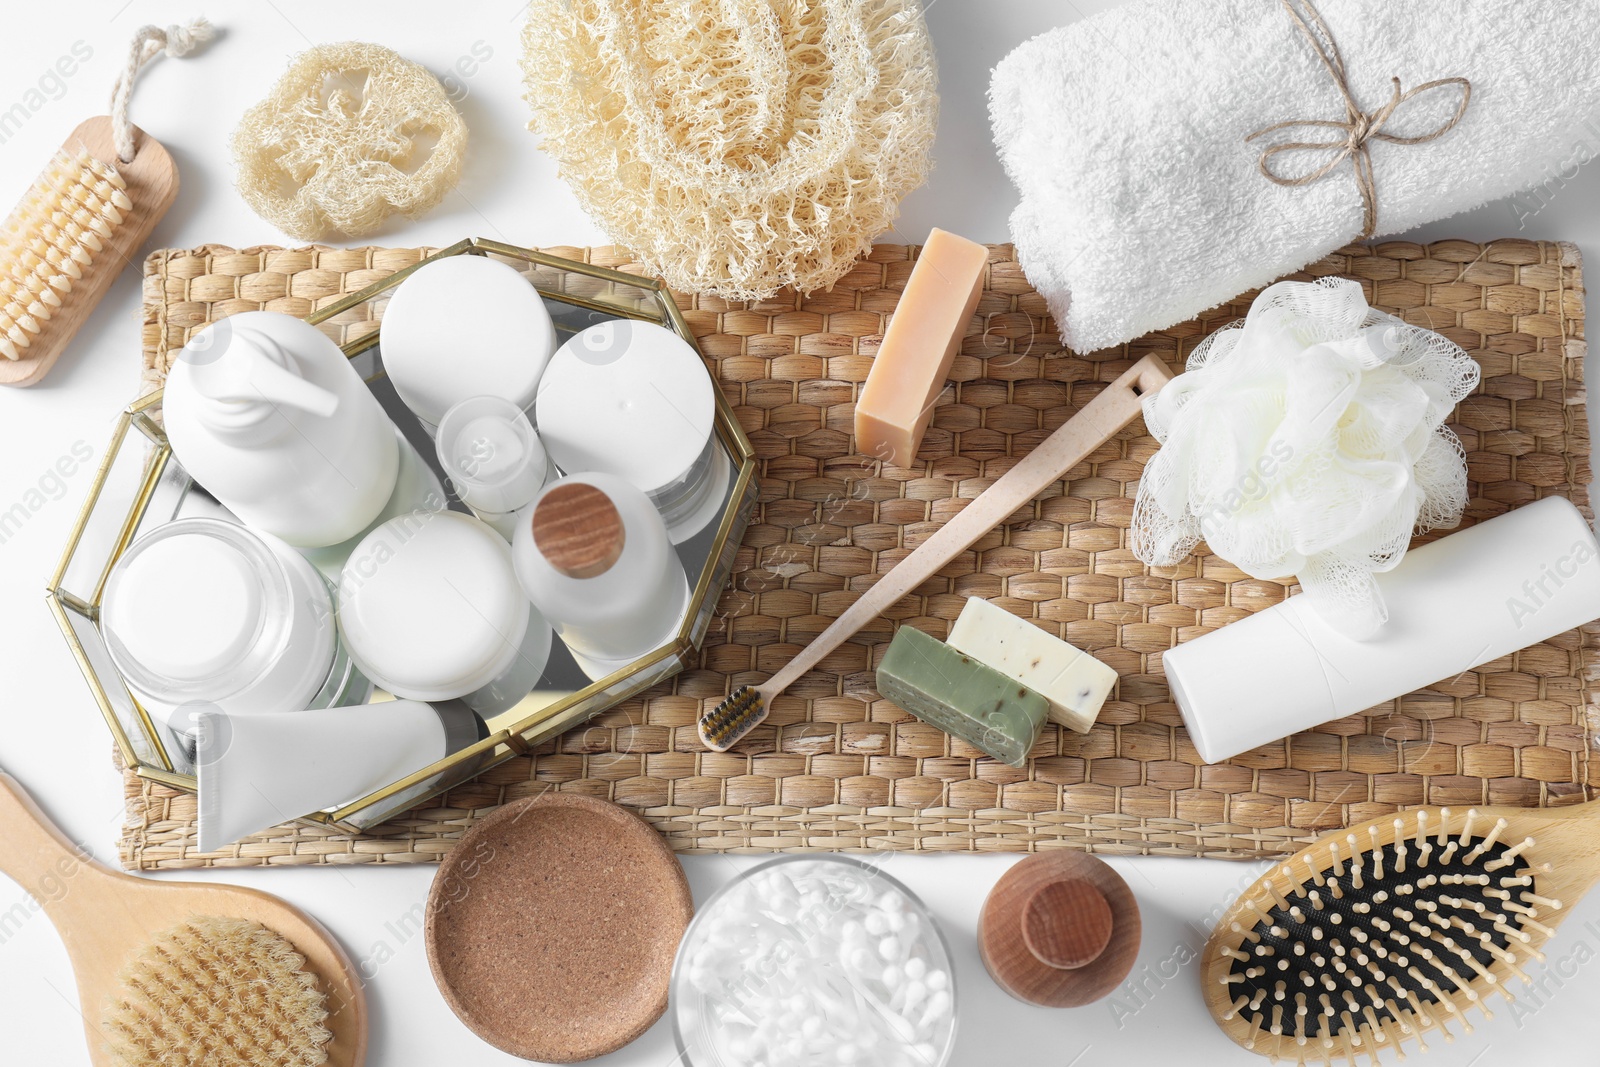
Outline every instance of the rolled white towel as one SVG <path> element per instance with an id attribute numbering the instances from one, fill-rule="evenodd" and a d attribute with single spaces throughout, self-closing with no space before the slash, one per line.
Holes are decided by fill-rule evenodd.
<path id="1" fill-rule="evenodd" d="M 1333 79 L 1279 0 L 1139 0 L 1033 38 L 1010 53 L 993 72 L 990 113 L 1001 160 L 1022 196 L 1010 223 L 1018 256 L 1033 286 L 1045 296 L 1065 343 L 1077 352 L 1097 351 L 1167 327 L 1314 262 L 1362 235 L 1365 203 L 1349 161 L 1318 181 L 1294 188 L 1274 184 L 1256 170 L 1264 146 L 1281 141 L 1320 141 L 1342 136 L 1338 131 L 1301 128 L 1246 142 L 1254 131 L 1291 119 L 1345 120 L 1345 105 Z M 1351 93 L 1369 114 L 1390 100 L 1394 76 L 1406 91 L 1436 79 L 1463 77 L 1471 82 L 1470 102 L 1457 126 L 1433 141 L 1412 145 L 1369 141 L 1376 193 L 1378 235 L 1396 233 L 1547 182 L 1600 153 L 1600 4 L 1595 0 L 1317 0 L 1316 4 L 1343 56 Z M 1413 137 L 1446 123 L 1462 98 L 1456 87 L 1440 87 L 1402 103 L 1383 130 Z M 1289 153 L 1274 160 L 1274 169 L 1294 175 L 1319 166 L 1330 154 Z"/>

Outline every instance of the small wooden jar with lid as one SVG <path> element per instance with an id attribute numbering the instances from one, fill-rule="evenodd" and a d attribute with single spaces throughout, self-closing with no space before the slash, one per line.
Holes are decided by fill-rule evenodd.
<path id="1" fill-rule="evenodd" d="M 1141 926 L 1138 906 L 1125 881 L 1105 863 L 1092 855 L 1066 850 L 1034 854 L 1010 868 L 988 895 L 978 923 L 979 951 L 986 968 L 997 984 L 1019 1000 L 1047 1007 L 1072 1007 L 1087 1004 L 1104 997 L 1126 978 L 1139 951 Z"/>

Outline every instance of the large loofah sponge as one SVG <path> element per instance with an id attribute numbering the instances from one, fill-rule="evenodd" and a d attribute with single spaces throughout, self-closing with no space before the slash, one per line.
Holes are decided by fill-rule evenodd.
<path id="1" fill-rule="evenodd" d="M 270 95 L 245 114 L 233 136 L 239 193 L 258 214 L 298 240 L 315 240 L 332 230 L 355 238 L 373 232 L 393 211 L 414 218 L 437 205 L 459 179 L 467 136 L 466 126 L 437 79 L 422 66 L 378 45 L 348 42 L 314 47 L 295 58 Z"/>
<path id="2" fill-rule="evenodd" d="M 586 209 L 608 233 L 679 291 L 714 292 L 733 299 L 764 298 L 786 284 L 805 292 L 832 285 L 896 218 L 899 199 L 925 180 L 937 118 L 936 65 L 919 4 L 909 0 L 532 0 L 524 33 L 526 87 L 536 129 Z"/>

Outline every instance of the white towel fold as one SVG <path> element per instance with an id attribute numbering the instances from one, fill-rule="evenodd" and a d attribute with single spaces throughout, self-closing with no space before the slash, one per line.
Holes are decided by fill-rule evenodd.
<path id="1" fill-rule="evenodd" d="M 1291 119 L 1345 120 L 1344 101 L 1316 52 L 1278 0 L 1139 0 L 1040 36 L 1015 49 L 993 72 L 990 114 L 1002 162 L 1022 195 L 1010 223 L 1019 258 L 1033 286 L 1045 296 L 1066 344 L 1077 352 L 1093 352 L 1168 327 L 1320 259 L 1362 234 L 1364 203 L 1349 161 L 1313 184 L 1290 188 L 1271 183 L 1256 170 L 1262 148 L 1276 141 L 1324 140 L 1332 131 L 1301 128 L 1247 143 L 1249 133 Z M 1393 234 L 1553 180 L 1600 154 L 1600 2 L 1593 0 L 1321 0 L 1316 4 L 1343 55 L 1352 94 L 1369 113 L 1390 99 L 1392 76 L 1407 90 L 1436 79 L 1462 77 L 1471 81 L 1471 100 L 1459 125 L 1436 140 L 1414 146 L 1370 141 L 1380 235 Z M 1400 136 L 1438 128 L 1460 103 L 1458 91 L 1441 88 L 1406 101 L 1384 129 Z M 1291 153 L 1274 161 L 1280 172 L 1313 169 L 1311 153 Z"/>

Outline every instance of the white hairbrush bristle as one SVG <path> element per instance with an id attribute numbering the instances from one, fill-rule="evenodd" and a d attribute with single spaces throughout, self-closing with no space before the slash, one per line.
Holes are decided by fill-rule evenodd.
<path id="1" fill-rule="evenodd" d="M 74 152 L 64 149 L 56 154 L 0 230 L 0 355 L 14 361 L 27 358 L 52 317 L 59 313 L 65 298 L 132 209 L 126 182 L 116 169 L 81 148 Z"/>

